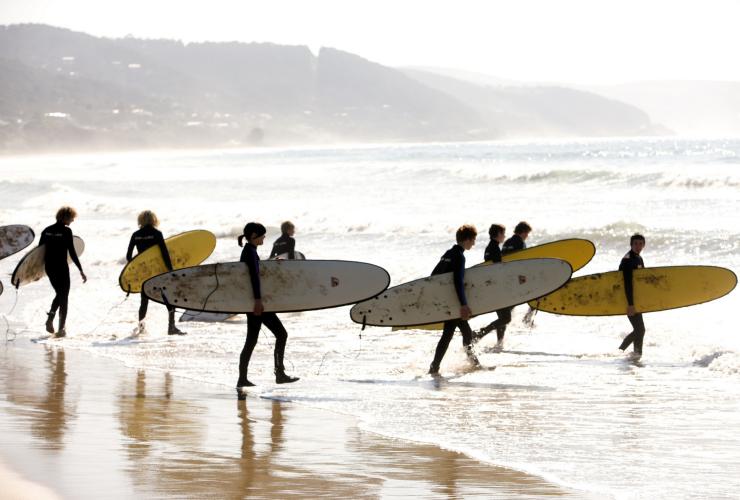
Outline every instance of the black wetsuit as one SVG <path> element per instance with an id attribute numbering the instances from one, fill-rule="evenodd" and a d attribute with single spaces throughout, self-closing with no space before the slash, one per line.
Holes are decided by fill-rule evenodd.
<path id="1" fill-rule="evenodd" d="M 453 279 L 455 290 L 461 306 L 467 305 L 464 287 L 465 259 L 463 246 L 456 244 L 441 257 L 440 261 L 432 271 L 432 275 L 453 272 Z M 432 367 L 437 371 L 445 354 L 456 328 L 460 329 L 464 346 L 470 346 L 472 339 L 472 331 L 467 321 L 460 318 L 449 320 L 444 322 L 443 332 L 436 349 Z"/>
<path id="2" fill-rule="evenodd" d="M 288 233 L 284 233 L 274 242 L 272 250 L 269 257 L 271 259 L 279 255 L 287 253 L 288 255 L 288 259 L 295 259 L 295 239 L 287 234 Z"/>
<path id="3" fill-rule="evenodd" d="M 58 308 L 60 313 L 60 330 L 64 329 L 66 322 L 70 284 L 69 268 L 67 258 L 68 254 L 81 273 L 83 271 L 74 246 L 72 229 L 60 222 L 43 229 L 38 246 L 45 245 L 45 271 L 56 294 L 51 306 L 50 315 L 55 314 Z"/>
<path id="4" fill-rule="evenodd" d="M 505 327 L 511 320 L 511 308 L 507 308 L 496 311 L 498 318 L 482 329 L 477 333 L 477 340 L 482 338 L 496 328 L 497 332 L 498 340 L 502 340 Z M 502 263 L 502 252 L 497 241 L 492 239 L 486 248 L 484 254 L 484 262 Z M 504 330 L 501 330 L 502 326 Z"/>
<path id="5" fill-rule="evenodd" d="M 479 338 L 482 337 L 493 329 L 495 329 L 497 334 L 497 340 L 501 342 L 504 338 L 507 325 L 511 322 L 511 316 L 514 306 L 505 308 L 496 311 L 499 318 L 480 331 Z M 526 245 L 523 239 L 519 235 L 515 234 L 504 242 L 501 252 L 502 256 L 513 252 L 526 249 Z"/>
<path id="6" fill-rule="evenodd" d="M 164 262 L 169 271 L 173 269 L 169 253 L 165 244 L 162 233 L 151 225 L 146 225 L 141 228 L 132 234 L 126 255 L 127 263 L 133 259 L 133 249 L 136 248 L 139 254 L 151 247 L 156 245 L 159 246 Z M 141 293 L 141 303 L 139 311 L 139 321 L 143 320 L 146 315 L 149 298 L 143 293 Z M 175 310 L 173 306 L 167 305 L 167 308 L 171 316 L 170 324 L 174 323 L 174 312 Z"/>
<path id="7" fill-rule="evenodd" d="M 497 241 L 492 239 L 489 244 L 486 248 L 484 254 L 484 261 L 487 262 L 499 263 L 502 262 L 502 252 Z"/>
<path id="8" fill-rule="evenodd" d="M 266 326 L 274 335 L 276 339 L 274 354 L 274 364 L 276 372 L 284 372 L 284 355 L 288 334 L 275 312 L 263 312 L 260 316 L 253 313 L 247 313 L 247 337 L 243 349 L 240 354 L 238 387 L 246 385 L 248 367 L 252 353 L 256 345 L 262 324 Z M 261 290 L 259 274 L 259 265 L 260 259 L 255 246 L 247 242 L 242 252 L 240 261 L 245 262 L 249 271 L 251 287 L 255 299 L 261 299 Z"/>
<path id="9" fill-rule="evenodd" d="M 622 259 L 618 269 L 623 272 L 625 293 L 628 305 L 634 306 L 633 279 L 633 270 L 644 268 L 644 263 L 642 257 L 631 250 Z M 640 313 L 628 317 L 633 329 L 631 333 L 626 336 L 619 348 L 624 351 L 630 344 L 634 342 L 634 351 L 638 354 L 642 354 L 642 348 L 645 330 L 642 314 Z"/>

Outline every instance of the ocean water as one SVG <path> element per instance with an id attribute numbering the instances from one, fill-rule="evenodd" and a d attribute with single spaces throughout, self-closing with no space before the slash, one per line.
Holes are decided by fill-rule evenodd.
<path id="1" fill-rule="evenodd" d="M 632 140 L 408 145 L 23 157 L 0 159 L 0 224 L 28 224 L 40 233 L 62 203 L 74 205 L 80 214 L 71 229 L 88 244 L 82 261 L 90 281 L 83 285 L 73 267 L 66 349 L 81 349 L 134 366 L 167 371 L 173 375 L 222 384 L 223 392 L 232 392 L 247 324 L 242 316 L 221 324 L 185 323 L 186 338 L 167 338 L 165 308 L 150 304 L 147 335 L 127 341 L 135 325 L 139 297 L 126 297 L 116 284 L 139 210 L 156 210 L 165 236 L 196 228 L 210 229 L 219 237 L 211 262 L 239 260 L 236 238 L 246 221 L 262 221 L 268 228 L 267 244 L 260 251 L 266 257 L 284 219 L 296 223 L 297 248 L 309 258 L 359 260 L 384 266 L 392 276 L 392 285 L 429 274 L 443 252 L 453 244 L 455 228 L 466 222 L 478 226 L 478 244 L 467 254 L 468 266 L 481 261 L 490 223 L 504 223 L 510 231 L 519 220 L 527 220 L 533 227 L 529 246 L 574 236 L 593 240 L 598 254 L 578 275 L 616 269 L 632 232 L 641 231 L 648 240 L 643 256 L 647 266 L 712 264 L 740 271 L 740 140 Z M 493 353 L 494 335 L 477 345 L 483 370 L 469 370 L 457 332 L 442 365 L 443 378 L 435 381 L 426 375 L 440 333 L 369 328 L 363 331 L 349 319 L 349 307 L 281 316 L 290 334 L 285 365 L 302 381 L 286 386 L 275 386 L 272 372 L 273 336 L 264 330 L 251 361 L 252 396 L 284 400 L 354 416 L 362 429 L 398 439 L 434 444 L 490 463 L 538 475 L 558 484 L 605 498 L 735 498 L 740 487 L 740 345 L 735 316 L 740 307 L 740 292 L 694 307 L 646 315 L 645 354 L 640 362 L 631 362 L 616 348 L 630 327 L 625 317 L 579 318 L 537 314 L 533 329 L 521 323 L 526 307 L 516 308 L 503 353 Z M 45 280 L 14 292 L 8 278 L 20 256 L 0 261 L 0 278 L 6 289 L 0 300 L 0 334 L 17 342 L 40 337 L 53 291 Z M 472 319 L 474 329 L 496 318 L 488 315 Z"/>

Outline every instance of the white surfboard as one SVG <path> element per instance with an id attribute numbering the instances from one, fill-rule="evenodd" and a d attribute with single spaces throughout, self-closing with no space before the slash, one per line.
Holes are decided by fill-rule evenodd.
<path id="1" fill-rule="evenodd" d="M 29 227 L 25 225 L 8 225 L 6 226 L 0 226 L 0 259 L 3 259 L 20 251 L 27 247 L 34 241 L 35 237 L 34 231 Z"/>
<path id="2" fill-rule="evenodd" d="M 16 288 L 37 281 L 46 275 L 44 264 L 45 251 L 46 249 L 45 245 L 40 245 L 35 248 L 26 254 L 18 264 L 12 275 L 11 282 Z M 77 236 L 73 236 L 73 243 L 78 257 L 84 253 L 85 245 L 83 240 Z M 68 262 L 72 261 L 68 254 Z"/>
<path id="3" fill-rule="evenodd" d="M 269 260 L 290 260 L 289 257 L 289 253 L 284 253 L 274 257 Z M 294 251 L 295 260 L 306 260 L 306 258 L 304 254 L 298 251 Z"/>
<path id="4" fill-rule="evenodd" d="M 465 293 L 474 316 L 526 302 L 531 299 L 543 296 L 559 288 L 568 281 L 572 273 L 570 264 L 560 259 L 533 259 L 468 268 L 465 273 Z M 455 291 L 452 272 L 415 280 L 390 288 L 375 298 L 356 304 L 350 311 L 352 320 L 361 324 L 377 326 L 397 326 L 420 325 L 460 318 L 460 303 Z"/>
<path id="5" fill-rule="evenodd" d="M 335 307 L 356 303 L 381 293 L 390 284 L 390 276 L 383 268 L 369 263 L 329 260 L 271 260 L 260 262 L 260 275 L 262 298 L 265 312 L 303 311 Z M 247 265 L 242 262 L 231 262 L 192 267 L 170 272 L 151 278 L 144 283 L 143 293 L 152 300 L 181 308 L 207 312 L 242 313 L 254 311 L 254 300 Z"/>
<path id="6" fill-rule="evenodd" d="M 223 322 L 235 317 L 237 316 L 232 313 L 220 313 L 197 311 L 185 310 L 178 320 L 181 322 L 205 322 L 210 323 Z"/>

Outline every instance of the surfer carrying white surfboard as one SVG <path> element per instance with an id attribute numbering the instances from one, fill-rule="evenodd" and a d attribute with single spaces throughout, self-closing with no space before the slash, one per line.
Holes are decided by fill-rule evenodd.
<path id="1" fill-rule="evenodd" d="M 132 234 L 126 255 L 127 263 L 133 259 L 133 252 L 134 246 L 137 250 L 138 254 L 140 254 L 149 248 L 156 245 L 160 248 L 161 253 L 164 263 L 169 271 L 173 270 L 171 259 L 162 234 L 157 228 L 159 224 L 159 220 L 155 213 L 149 210 L 145 210 L 138 214 L 137 221 L 139 229 Z M 146 316 L 149 299 L 145 294 L 141 293 L 141 301 L 138 315 L 139 321 L 135 334 L 140 334 L 146 331 L 144 320 Z M 168 312 L 169 316 L 168 321 L 168 335 L 185 335 L 186 333 L 178 329 L 175 324 L 175 309 L 172 305 L 167 305 Z"/>
<path id="2" fill-rule="evenodd" d="M 514 235 L 505 241 L 501 251 L 501 255 L 505 255 L 514 252 L 526 249 L 526 244 L 525 242 L 533 228 L 525 221 L 521 221 L 516 226 L 514 230 Z M 482 337 L 493 329 L 496 329 L 497 337 L 497 343 L 496 348 L 499 349 L 503 348 L 503 342 L 505 333 L 507 326 L 511 321 L 511 313 L 514 308 L 513 306 L 496 311 L 499 318 L 478 332 L 478 339 Z"/>
<path id="3" fill-rule="evenodd" d="M 499 245 L 503 243 L 505 239 L 505 226 L 498 224 L 492 224 L 489 229 L 490 243 L 486 248 L 484 254 L 484 262 L 502 263 L 502 252 Z M 482 328 L 474 334 L 474 342 L 478 341 L 484 337 L 493 330 L 497 328 L 497 334 L 500 344 L 503 338 L 503 332 L 505 329 L 505 325 L 510 319 L 510 309 L 508 308 L 496 311 L 498 318 L 486 326 Z"/>
<path id="4" fill-rule="evenodd" d="M 630 250 L 622 259 L 619 266 L 619 270 L 622 271 L 624 278 L 624 288 L 628 306 L 626 312 L 628 319 L 632 325 L 633 331 L 625 337 L 618 349 L 624 351 L 630 344 L 634 343 L 634 353 L 638 356 L 642 356 L 642 349 L 645 330 L 642 314 L 637 312 L 634 305 L 633 280 L 633 270 L 644 268 L 644 262 L 640 255 L 645 246 L 645 239 L 643 235 L 639 234 L 633 234 L 630 239 Z"/>
<path id="5" fill-rule="evenodd" d="M 288 334 L 276 313 L 272 312 L 265 312 L 261 298 L 261 286 L 259 272 L 259 265 L 260 259 L 256 248 L 264 243 L 266 229 L 261 223 L 251 222 L 244 227 L 243 234 L 238 237 L 238 245 L 244 247 L 239 261 L 246 263 L 249 273 L 249 278 L 255 301 L 253 311 L 247 313 L 247 337 L 242 351 L 240 355 L 239 370 L 239 376 L 236 386 L 238 396 L 242 396 L 241 388 L 245 387 L 254 386 L 247 378 L 248 367 L 251 356 L 257 342 L 260 330 L 263 324 L 273 333 L 276 339 L 274 354 L 274 367 L 277 384 L 291 383 L 300 379 L 285 374 L 284 357 Z M 246 246 L 242 243 L 245 238 L 247 242 Z"/>
<path id="6" fill-rule="evenodd" d="M 463 225 L 456 232 L 456 244 L 443 255 L 431 274 L 434 275 L 452 272 L 454 286 L 460 305 L 460 318 L 445 321 L 442 334 L 437 346 L 434 359 L 430 366 L 429 374 L 438 375 L 441 362 L 445 354 L 456 329 L 460 329 L 465 350 L 471 363 L 478 366 L 479 362 L 472 350 L 472 338 L 473 334 L 467 320 L 471 317 L 472 313 L 468 305 L 464 287 L 465 261 L 464 251 L 469 250 L 474 246 L 478 232 L 473 225 Z"/>
<path id="7" fill-rule="evenodd" d="M 54 290 L 55 294 L 46 322 L 46 331 L 58 338 L 66 337 L 66 320 L 68 309 L 68 298 L 70 290 L 70 282 L 69 267 L 67 259 L 68 254 L 79 270 L 84 284 L 87 280 L 73 243 L 73 232 L 68 226 L 75 220 L 77 213 L 73 207 L 63 206 L 56 213 L 56 223 L 44 229 L 41 234 L 39 246 L 45 245 L 44 263 L 45 271 Z M 59 325 L 55 334 L 53 323 L 57 310 L 59 310 Z"/>
<path id="8" fill-rule="evenodd" d="M 295 227 L 293 223 L 289 221 L 286 221 L 281 224 L 281 236 L 274 242 L 272 250 L 269 257 L 270 259 L 287 253 L 288 259 L 292 260 L 296 258 L 295 251 L 295 240 L 293 237 L 295 233 Z"/>

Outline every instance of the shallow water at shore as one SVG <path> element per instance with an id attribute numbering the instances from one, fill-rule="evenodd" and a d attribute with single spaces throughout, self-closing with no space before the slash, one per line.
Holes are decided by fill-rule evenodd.
<path id="1" fill-rule="evenodd" d="M 62 342 L 66 350 L 85 350 L 97 357 L 213 384 L 213 397 L 232 398 L 238 355 L 247 329 L 243 318 L 220 324 L 184 323 L 188 337 L 173 339 L 164 335 L 166 315 L 162 307 L 150 306 L 147 336 L 126 340 L 134 326 L 139 297 L 125 299 L 116 282 L 137 211 L 148 207 L 159 213 L 165 235 L 196 228 L 211 229 L 220 238 L 210 262 L 238 260 L 235 238 L 247 220 L 261 220 L 269 226 L 268 243 L 278 236 L 277 225 L 286 218 L 296 222 L 298 249 L 310 257 L 368 261 L 387 268 L 395 284 L 428 274 L 462 222 L 476 224 L 482 234 L 468 257 L 468 266 L 480 261 L 487 240 L 484 229 L 494 221 L 511 227 L 523 218 L 535 226 L 528 245 L 570 237 L 586 237 L 597 245 L 596 257 L 579 275 L 615 269 L 626 248 L 631 232 L 646 234 L 645 265 L 712 264 L 740 270 L 740 198 L 740 141 L 625 140 L 551 143 L 414 145 L 360 148 L 70 156 L 0 160 L 1 220 L 44 228 L 58 204 L 73 203 L 81 214 L 72 229 L 89 244 L 83 259 L 90 281 L 83 287 L 73 270 L 69 337 Z M 347 415 L 364 431 L 462 453 L 496 466 L 522 471 L 586 494 L 623 498 L 733 497 L 740 486 L 740 342 L 732 313 L 740 307 L 740 295 L 735 292 L 721 300 L 690 308 L 646 315 L 647 335 L 643 360 L 632 363 L 616 348 L 630 327 L 625 318 L 567 318 L 538 313 L 534 330 L 521 325 L 525 307 L 516 308 L 503 353 L 493 353 L 491 339 L 480 342 L 479 356 L 486 370 L 469 371 L 457 334 L 442 365 L 443 379 L 437 382 L 425 376 L 439 333 L 418 331 L 396 332 L 378 328 L 361 329 L 348 320 L 348 308 L 282 315 L 289 332 L 286 366 L 303 380 L 289 386 L 274 386 L 271 371 L 273 337 L 263 332 L 249 374 L 258 385 L 250 395 Z M 23 289 L 9 320 L 19 342 L 42 335 L 43 313 L 52 297 L 47 283 L 41 282 Z M 0 311 L 9 312 L 16 297 L 10 288 L 0 298 Z M 17 258 L 0 262 L 3 275 L 11 272 Z M 481 327 L 493 318 L 473 318 L 472 327 Z"/>

